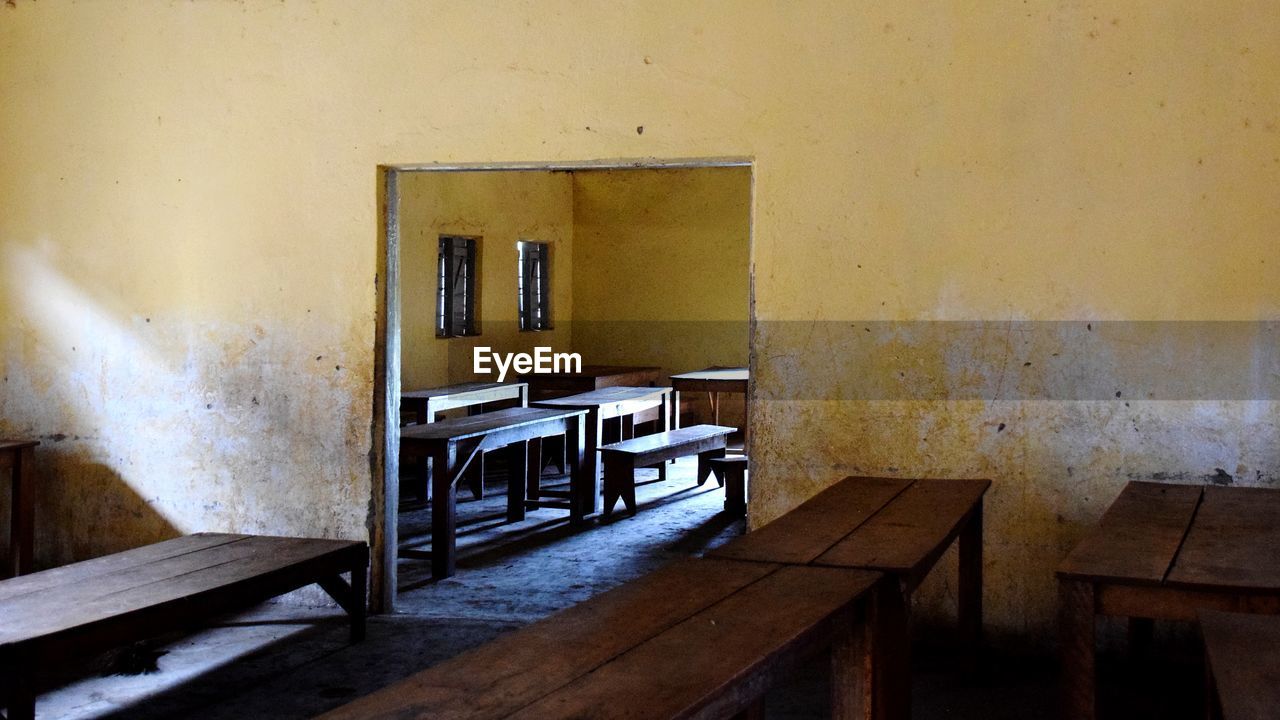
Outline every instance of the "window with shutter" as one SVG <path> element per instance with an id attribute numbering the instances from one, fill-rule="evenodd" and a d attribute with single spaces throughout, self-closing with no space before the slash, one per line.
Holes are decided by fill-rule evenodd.
<path id="1" fill-rule="evenodd" d="M 477 335 L 475 313 L 477 281 L 476 264 L 477 238 L 454 236 L 439 236 L 437 312 L 436 333 L 438 337 L 455 337 Z"/>
<path id="2" fill-rule="evenodd" d="M 550 247 L 548 243 L 532 241 L 519 241 L 517 245 L 518 253 L 518 292 L 519 326 L 522 331 L 551 330 L 550 297 Z"/>

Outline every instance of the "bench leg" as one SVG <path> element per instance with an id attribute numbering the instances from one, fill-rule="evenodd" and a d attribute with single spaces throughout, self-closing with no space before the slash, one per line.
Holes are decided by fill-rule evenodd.
<path id="1" fill-rule="evenodd" d="M 983 511 L 980 499 L 958 539 L 959 568 L 958 609 L 960 629 L 966 651 L 970 656 L 970 668 L 980 669 L 983 633 Z"/>
<path id="2" fill-rule="evenodd" d="M 832 632 L 831 659 L 831 720 L 867 720 L 873 716 L 874 708 L 875 644 L 875 592 L 869 597 L 844 613 L 836 622 Z"/>
<path id="3" fill-rule="evenodd" d="M 452 576 L 456 570 L 456 496 L 452 481 L 457 457 L 457 448 L 453 443 L 449 443 L 447 449 L 433 453 L 432 491 L 434 496 L 432 504 L 432 547 L 431 552 L 432 578 L 438 580 Z"/>
<path id="4" fill-rule="evenodd" d="M 528 444 L 525 440 L 511 444 L 507 449 L 508 479 L 506 520 L 511 523 L 523 521 L 525 517 L 525 494 L 527 482 L 527 472 L 529 465 Z"/>
<path id="5" fill-rule="evenodd" d="M 729 470 L 725 470 L 722 482 L 725 488 L 726 494 L 724 505 L 724 510 L 729 516 L 737 518 L 744 517 L 746 513 L 745 471 L 739 467 Z"/>
<path id="6" fill-rule="evenodd" d="M 33 673 L 20 661 L 15 661 L 11 667 L 5 667 L 7 680 L 9 684 L 7 697 L 0 696 L 0 700 L 5 706 L 7 720 L 34 720 L 36 695 Z"/>
<path id="7" fill-rule="evenodd" d="M 362 559 L 352 567 L 351 579 L 352 607 L 348 609 L 350 616 L 350 637 L 352 644 L 364 640 L 366 633 L 366 625 L 368 602 L 368 553 L 366 549 Z"/>
<path id="8" fill-rule="evenodd" d="M 1094 587 L 1090 582 L 1070 580 L 1059 580 L 1060 603 L 1059 612 L 1060 653 L 1062 657 L 1063 679 L 1062 717 L 1077 720 L 1090 720 L 1095 717 L 1096 710 L 1095 689 L 1095 610 Z"/>
<path id="9" fill-rule="evenodd" d="M 698 486 L 703 485 L 709 476 L 713 475 L 709 461 L 714 458 L 723 458 L 725 455 L 725 448 L 721 447 L 713 450 L 708 450 L 698 454 L 697 481 Z M 721 485 L 723 485 L 723 481 L 718 479 Z"/>
<path id="10" fill-rule="evenodd" d="M 633 516 L 636 512 L 634 472 L 635 474 L 634 457 L 617 453 L 608 453 L 604 458 L 604 517 L 611 517 L 614 506 L 620 497 L 623 501 L 627 509 Z"/>
<path id="11" fill-rule="evenodd" d="M 877 593 L 875 617 L 876 646 L 875 689 L 876 706 L 875 717 L 881 720 L 891 720 L 911 717 L 911 696 L 910 595 L 904 583 L 891 575 L 882 584 L 881 590 Z"/>
<path id="12" fill-rule="evenodd" d="M 566 419 L 564 440 L 570 481 L 570 524 L 575 525 L 584 524 L 588 516 L 598 512 L 600 499 L 601 481 L 596 450 L 590 439 L 591 433 L 587 433 L 587 422 L 591 422 L 585 415 Z"/>

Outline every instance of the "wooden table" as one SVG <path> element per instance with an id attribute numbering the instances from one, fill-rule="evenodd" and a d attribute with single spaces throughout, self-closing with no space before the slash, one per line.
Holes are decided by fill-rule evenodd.
<path id="1" fill-rule="evenodd" d="M 720 425 L 720 393 L 741 393 L 744 399 L 744 416 L 743 420 L 744 448 L 746 445 L 749 422 L 748 390 L 749 376 L 748 367 L 710 367 L 699 371 L 672 375 L 670 379 L 674 394 L 674 405 L 676 409 L 675 427 L 682 427 L 680 412 L 680 392 L 707 392 L 712 414 L 711 424 Z"/>
<path id="2" fill-rule="evenodd" d="M 758 717 L 760 695 L 796 668 L 807 655 L 829 648 L 833 676 L 832 717 L 841 720 L 864 719 L 871 690 L 863 680 L 875 652 L 863 618 L 866 602 L 881 576 L 870 572 L 709 559 L 684 559 L 445 661 L 323 715 L 323 720 L 388 720 L 410 718 L 466 718 L 470 720 L 591 718 L 596 719 Z"/>
<path id="3" fill-rule="evenodd" d="M 991 482 L 984 479 L 921 479 L 849 477 L 765 526 L 711 551 L 708 555 L 732 559 L 881 571 L 891 577 L 878 596 L 876 621 L 887 640 L 881 647 L 879 683 L 884 703 L 880 717 L 910 718 L 910 653 L 909 628 L 910 595 L 953 541 L 958 541 L 959 565 L 958 605 L 960 630 L 970 651 L 976 653 L 982 634 L 982 499 Z"/>
<path id="4" fill-rule="evenodd" d="M 8 577 L 26 574 L 33 570 L 34 543 L 34 497 L 35 491 L 34 448 L 39 445 L 39 441 L 23 440 L 0 440 L 0 467 L 9 466 L 11 479 L 10 558 L 0 568 L 0 573 Z"/>
<path id="5" fill-rule="evenodd" d="M 1160 619 L 1195 621 L 1197 612 L 1203 609 L 1280 614 L 1280 490 L 1256 488 L 1177 485 L 1134 481 L 1127 484 L 1100 522 L 1059 566 L 1061 648 L 1065 677 L 1065 714 L 1071 718 L 1092 718 L 1095 714 L 1095 660 L 1094 631 L 1096 615 L 1129 617 L 1132 638 L 1140 642 L 1151 633 L 1151 620 Z"/>
<path id="6" fill-rule="evenodd" d="M 572 523 L 580 523 L 589 512 L 584 487 L 590 485 L 582 473 L 585 411 L 520 407 L 406 427 L 401 434 L 401 452 L 432 459 L 432 544 L 431 559 L 433 575 L 436 579 L 452 576 L 456 569 L 456 483 L 472 461 L 483 452 L 503 448 L 510 451 L 507 520 L 514 522 L 524 519 L 526 507 L 551 507 L 569 510 Z M 565 435 L 570 475 L 570 496 L 566 502 L 550 502 L 537 499 L 526 500 L 525 493 L 529 471 L 528 441 L 556 435 Z"/>
<path id="7" fill-rule="evenodd" d="M 664 431 L 670 429 L 670 387 L 610 387 L 566 397 L 535 401 L 532 406 L 544 408 L 587 410 L 584 453 L 583 457 L 584 467 L 583 473 L 591 487 L 590 499 L 582 498 L 591 513 L 598 512 L 601 486 L 601 469 L 597 451 L 602 442 L 604 420 L 621 417 L 623 439 L 629 437 L 628 422 L 637 413 L 658 407 L 660 425 Z M 538 473 L 529 477 L 529 492 L 531 496 L 538 490 Z"/>
<path id="8" fill-rule="evenodd" d="M 1205 610 L 1198 613 L 1206 653 L 1207 717 L 1218 720 L 1272 720 L 1280 709 L 1280 618 L 1270 615 L 1231 613 Z"/>
<path id="9" fill-rule="evenodd" d="M 28 720 L 34 716 L 36 673 L 116 647 L 207 622 L 224 613 L 243 609 L 316 582 L 350 614 L 352 641 L 364 637 L 368 556 L 367 544 L 357 541 L 200 533 L 7 580 L 0 581 L 0 676 L 11 683 L 7 709 L 9 720 Z M 342 572 L 351 574 L 350 584 L 341 577 Z"/>
<path id="10" fill-rule="evenodd" d="M 530 399 L 536 401 L 572 395 L 615 386 L 652 386 L 658 382 L 661 368 L 648 366 L 630 366 L 584 365 L 579 373 L 538 373 L 522 374 L 518 376 L 517 380 L 528 384 Z"/>
<path id="11" fill-rule="evenodd" d="M 453 409 L 467 408 L 469 416 L 482 410 L 484 403 L 516 400 L 521 408 L 528 405 L 528 385 L 524 383 L 470 382 L 421 390 L 401 392 L 401 408 L 413 413 L 416 423 L 435 423 L 438 413 Z M 475 498 L 484 498 L 484 459 L 482 455 L 471 467 L 469 475 L 469 484 Z M 419 474 L 424 480 L 419 492 L 422 500 L 430 500 L 430 486 L 425 480 L 428 475 L 425 466 Z"/>
<path id="12" fill-rule="evenodd" d="M 422 390 L 401 392 L 401 408 L 415 414 L 417 422 L 435 422 L 437 413 L 458 408 L 472 408 L 487 403 L 508 400 L 516 400 L 522 408 L 528 405 L 528 384 L 523 382 L 511 383 L 477 382 L 464 383 Z"/>

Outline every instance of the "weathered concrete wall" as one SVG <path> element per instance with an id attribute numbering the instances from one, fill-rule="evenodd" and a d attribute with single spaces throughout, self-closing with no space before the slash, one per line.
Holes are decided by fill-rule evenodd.
<path id="1" fill-rule="evenodd" d="M 571 349 L 573 226 L 573 181 L 567 173 L 526 171 L 404 173 L 399 177 L 402 329 L 402 386 L 409 391 L 476 379 L 495 380 L 497 375 L 474 376 L 472 348 L 485 345 L 497 353 L 531 352 L 534 346 L 547 346 L 563 353 Z M 445 234 L 480 237 L 477 262 L 480 279 L 477 308 L 481 334 L 477 337 L 441 339 L 435 337 L 438 237 Z M 534 240 L 551 244 L 553 330 L 534 332 L 519 331 L 516 240 Z"/>
<path id="2" fill-rule="evenodd" d="M 41 563 L 58 562 L 172 532 L 208 527 L 360 536 L 368 510 L 377 163 L 748 155 L 756 159 L 754 249 L 757 313 L 763 323 L 965 321 L 1207 320 L 1273 320 L 1280 309 L 1280 116 L 1280 5 L 1263 0 L 1217 3 L 1152 0 L 951 4 L 915 0 L 877 7 L 839 2 L 430 3 L 400 2 L 18 2 L 0 9 L 0 329 L 3 433 L 69 436 L 43 449 Z M 1175 400 L 951 398 L 823 400 L 822 391 L 843 382 L 823 360 L 851 350 L 848 334 L 822 345 L 765 325 L 756 341 L 762 401 L 754 404 L 757 458 L 751 521 L 772 519 L 845 471 L 994 476 L 987 526 L 988 607 L 995 629 L 1043 637 L 1051 619 L 1052 565 L 1131 475 L 1198 478 L 1222 468 L 1240 482 L 1276 483 L 1276 398 Z M 916 353 L 938 354 L 906 326 L 906 337 L 886 336 L 886 354 L 856 372 L 876 383 L 916 368 Z M 1013 358 L 979 331 L 956 354 L 974 375 L 996 375 Z M 950 590 L 943 580 L 926 587 L 925 611 L 945 609 Z M 1262 344 L 1246 361 L 1271 374 Z"/>
<path id="3" fill-rule="evenodd" d="M 711 365 L 737 366 L 748 364 L 749 270 L 751 171 L 747 167 L 690 169 L 587 171 L 574 173 L 574 348 L 588 364 L 657 365 L 667 374 L 691 371 Z M 737 396 L 724 396 L 722 420 L 733 424 L 741 419 L 742 404 Z"/>

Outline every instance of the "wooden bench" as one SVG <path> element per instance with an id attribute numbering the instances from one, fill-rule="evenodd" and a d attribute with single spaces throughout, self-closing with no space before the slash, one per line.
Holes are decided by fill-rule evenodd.
<path id="1" fill-rule="evenodd" d="M 685 559 L 456 657 L 321 716 L 325 720 L 403 720 L 409 718 L 484 720 L 503 718 L 728 718 L 759 706 L 763 693 L 811 653 L 829 647 L 833 672 L 832 717 L 841 720 L 865 717 L 875 699 L 866 678 L 874 656 L 875 635 L 863 618 L 881 575 L 872 572 L 708 559 Z"/>
<path id="2" fill-rule="evenodd" d="M 634 474 L 637 467 L 659 465 L 660 477 L 665 478 L 665 462 L 693 454 L 698 454 L 697 484 L 702 485 L 711 473 L 709 460 L 724 456 L 728 437 L 736 428 L 714 425 L 695 425 L 689 427 L 640 437 L 601 447 L 600 451 L 604 472 L 604 516 L 609 517 L 616 502 L 621 497 L 628 511 L 634 515 L 636 511 Z"/>
<path id="3" fill-rule="evenodd" d="M 1198 611 L 1209 610 L 1280 614 L 1280 490 L 1267 488 L 1199 486 L 1134 481 L 1128 483 L 1091 532 L 1076 546 L 1058 568 L 1060 649 L 1063 663 L 1065 712 L 1072 718 L 1094 718 L 1096 711 L 1095 625 L 1097 615 L 1129 618 L 1131 641 L 1144 645 L 1152 632 L 1153 620 L 1196 621 Z"/>
<path id="4" fill-rule="evenodd" d="M 765 562 L 823 566 L 881 571 L 889 577 L 879 599 L 878 616 L 888 639 L 882 646 L 886 652 L 877 662 L 885 717 L 910 718 L 910 655 L 909 624 L 910 596 L 954 540 L 959 546 L 959 582 L 957 592 L 960 632 L 971 653 L 977 654 L 982 634 L 982 499 L 991 482 L 984 479 L 921 479 L 850 477 L 834 485 L 774 521 L 710 552 L 710 556 Z"/>
<path id="5" fill-rule="evenodd" d="M 583 474 L 584 411 L 573 409 L 548 409 L 517 407 L 493 412 L 407 427 L 401 430 L 401 454 L 431 458 L 432 509 L 431 520 L 432 533 L 430 557 L 433 578 L 440 579 L 454 575 L 456 568 L 456 485 L 472 461 L 487 451 L 507 448 L 508 454 L 507 520 L 515 523 L 524 519 L 527 507 L 548 507 L 569 511 L 571 523 L 579 524 L 592 512 L 597 498 L 593 486 Z M 529 472 L 528 441 L 564 434 L 569 451 L 570 491 L 565 498 L 553 500 L 525 499 Z M 401 556 L 420 556 L 420 550 L 401 550 Z M 536 475 L 541 468 L 531 470 Z"/>
<path id="6" fill-rule="evenodd" d="M 744 517 L 746 513 L 746 473 L 749 467 L 749 459 L 745 456 L 732 456 L 710 459 L 709 464 L 711 469 L 720 484 L 725 487 L 726 494 L 724 508 L 727 515 L 734 517 Z"/>
<path id="7" fill-rule="evenodd" d="M 245 608 L 316 582 L 350 614 L 352 642 L 364 637 L 368 551 L 364 542 L 219 534 L 198 534 L 184 537 L 0 582 L 0 678 L 7 678 L 7 720 L 29 720 L 34 717 L 36 674 L 40 669 L 73 658 L 82 658 L 126 643 L 198 625 L 218 615 Z M 340 577 L 346 571 L 352 575 L 350 585 Z"/>
<path id="8" fill-rule="evenodd" d="M 1207 717 L 1216 720 L 1262 720 L 1275 717 L 1280 705 L 1280 618 L 1275 616 L 1202 610 L 1198 614 L 1206 653 Z"/>

